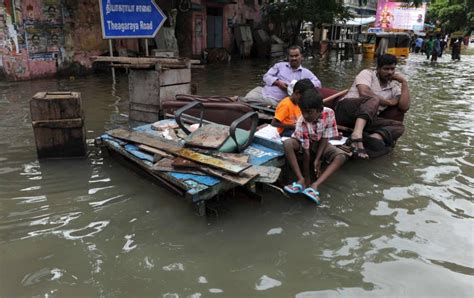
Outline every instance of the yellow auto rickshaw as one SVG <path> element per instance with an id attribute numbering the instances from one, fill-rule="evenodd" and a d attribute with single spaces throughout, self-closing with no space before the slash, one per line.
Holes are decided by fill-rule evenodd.
<path id="1" fill-rule="evenodd" d="M 373 58 L 376 56 L 386 53 L 394 55 L 397 57 L 402 57 L 407 58 L 409 54 L 410 43 L 411 39 L 409 34 L 404 32 L 378 32 L 378 33 L 367 34 L 367 42 L 363 43 L 363 52 L 365 58 Z"/>

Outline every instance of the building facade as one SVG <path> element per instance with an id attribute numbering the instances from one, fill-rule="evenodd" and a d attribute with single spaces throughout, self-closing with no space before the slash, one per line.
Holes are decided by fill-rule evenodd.
<path id="1" fill-rule="evenodd" d="M 376 0 L 367 0 L 367 4 L 361 3 L 364 1 L 358 0 L 344 0 L 344 6 L 348 7 L 353 14 L 357 17 L 366 17 L 375 16 L 377 8 L 377 5 L 378 1 Z"/>
<path id="2" fill-rule="evenodd" d="M 236 1 L 226 0 L 196 0 L 192 2 L 192 20 L 189 32 L 192 42 L 192 52 L 193 56 L 199 56 L 207 48 L 224 48 L 231 52 L 234 45 L 235 31 L 238 26 L 243 25 L 248 25 L 253 27 L 259 23 L 261 19 L 260 14 L 260 8 L 262 4 L 262 0 L 240 0 Z"/>
<path id="3" fill-rule="evenodd" d="M 0 0 L 0 74 L 11 80 L 23 80 L 51 76 L 61 72 L 86 72 L 92 69 L 91 56 L 108 54 L 109 50 L 108 40 L 103 40 L 100 19 L 99 0 Z M 180 41 L 180 54 L 186 56 L 199 56 L 207 48 L 224 48 L 231 52 L 234 41 L 234 28 L 243 24 L 254 25 L 260 21 L 260 10 L 263 0 L 186 0 L 182 1 L 154 0 L 169 17 L 173 10 L 182 10 L 178 17 L 184 19 L 184 28 L 176 32 L 176 36 Z M 121 39 L 113 41 L 114 51 L 120 53 L 143 52 L 144 43 L 136 39 Z M 181 47 L 190 49 L 181 51 Z"/>

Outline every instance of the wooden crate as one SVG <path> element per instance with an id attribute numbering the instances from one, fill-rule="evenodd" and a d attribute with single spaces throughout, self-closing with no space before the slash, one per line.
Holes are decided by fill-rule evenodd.
<path id="1" fill-rule="evenodd" d="M 191 94 L 191 70 L 189 61 L 185 66 L 172 68 L 167 67 L 159 63 L 156 64 L 154 68 L 143 69 L 130 67 L 129 76 L 129 119 L 133 122 L 142 122 L 149 123 L 158 121 L 160 117 L 161 103 L 165 101 L 175 100 L 176 94 Z"/>
<path id="2" fill-rule="evenodd" d="M 35 138 L 38 157 L 39 159 L 48 158 L 83 157 L 86 155 L 86 145 L 83 109 L 82 111 L 80 93 L 74 92 L 40 92 L 35 94 L 30 102 L 30 111 Z"/>

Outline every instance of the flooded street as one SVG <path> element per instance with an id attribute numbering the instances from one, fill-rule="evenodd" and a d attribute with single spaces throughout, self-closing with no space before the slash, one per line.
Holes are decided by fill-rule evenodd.
<path id="1" fill-rule="evenodd" d="M 405 296 L 471 297 L 474 290 L 474 70 L 474 56 L 462 56 L 461 63 L 452 63 L 448 54 L 432 65 L 421 55 L 412 55 L 408 60 L 400 63 L 399 70 L 408 77 L 413 104 L 405 120 L 407 129 L 392 154 L 375 160 L 350 162 L 320 188 L 324 207 L 318 208 L 308 200 L 285 197 L 276 191 L 264 189 L 262 202 L 241 198 L 226 199 L 218 207 L 218 216 L 198 217 L 183 199 L 108 157 L 93 146 L 93 139 L 106 130 L 127 123 L 128 85 L 126 75 L 120 75 L 115 86 L 110 76 L 103 74 L 84 78 L 22 82 L 0 82 L 0 297 L 36 296 L 41 297 L 260 297 Z M 81 92 L 85 112 L 89 154 L 87 159 L 38 162 L 30 119 L 28 102 L 37 91 L 67 90 Z M 192 71 L 200 95 L 242 95 L 261 82 L 262 76 L 273 63 L 263 60 L 235 61 L 228 65 L 214 65 Z M 348 88 L 359 70 L 372 65 L 371 61 L 339 61 L 333 58 L 321 61 L 308 60 L 303 63 L 318 76 L 324 86 L 340 89 Z"/>

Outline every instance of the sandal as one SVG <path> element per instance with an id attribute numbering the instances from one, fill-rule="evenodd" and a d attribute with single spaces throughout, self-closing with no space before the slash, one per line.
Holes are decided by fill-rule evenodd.
<path id="1" fill-rule="evenodd" d="M 319 206 L 321 203 L 319 196 L 320 193 L 316 190 L 310 187 L 307 187 L 303 192 L 303 194 L 310 198 L 313 201 Z"/>
<path id="2" fill-rule="evenodd" d="M 284 187 L 284 190 L 290 193 L 295 194 L 301 193 L 303 190 L 304 189 L 302 185 L 296 182 L 293 182 L 292 185 L 288 185 Z"/>
<path id="3" fill-rule="evenodd" d="M 348 140 L 348 144 L 350 145 L 352 153 L 352 156 L 356 159 L 369 159 L 369 157 L 364 147 L 363 146 L 363 139 L 361 138 L 354 139 L 350 138 Z M 355 144 L 361 144 L 359 147 Z"/>

